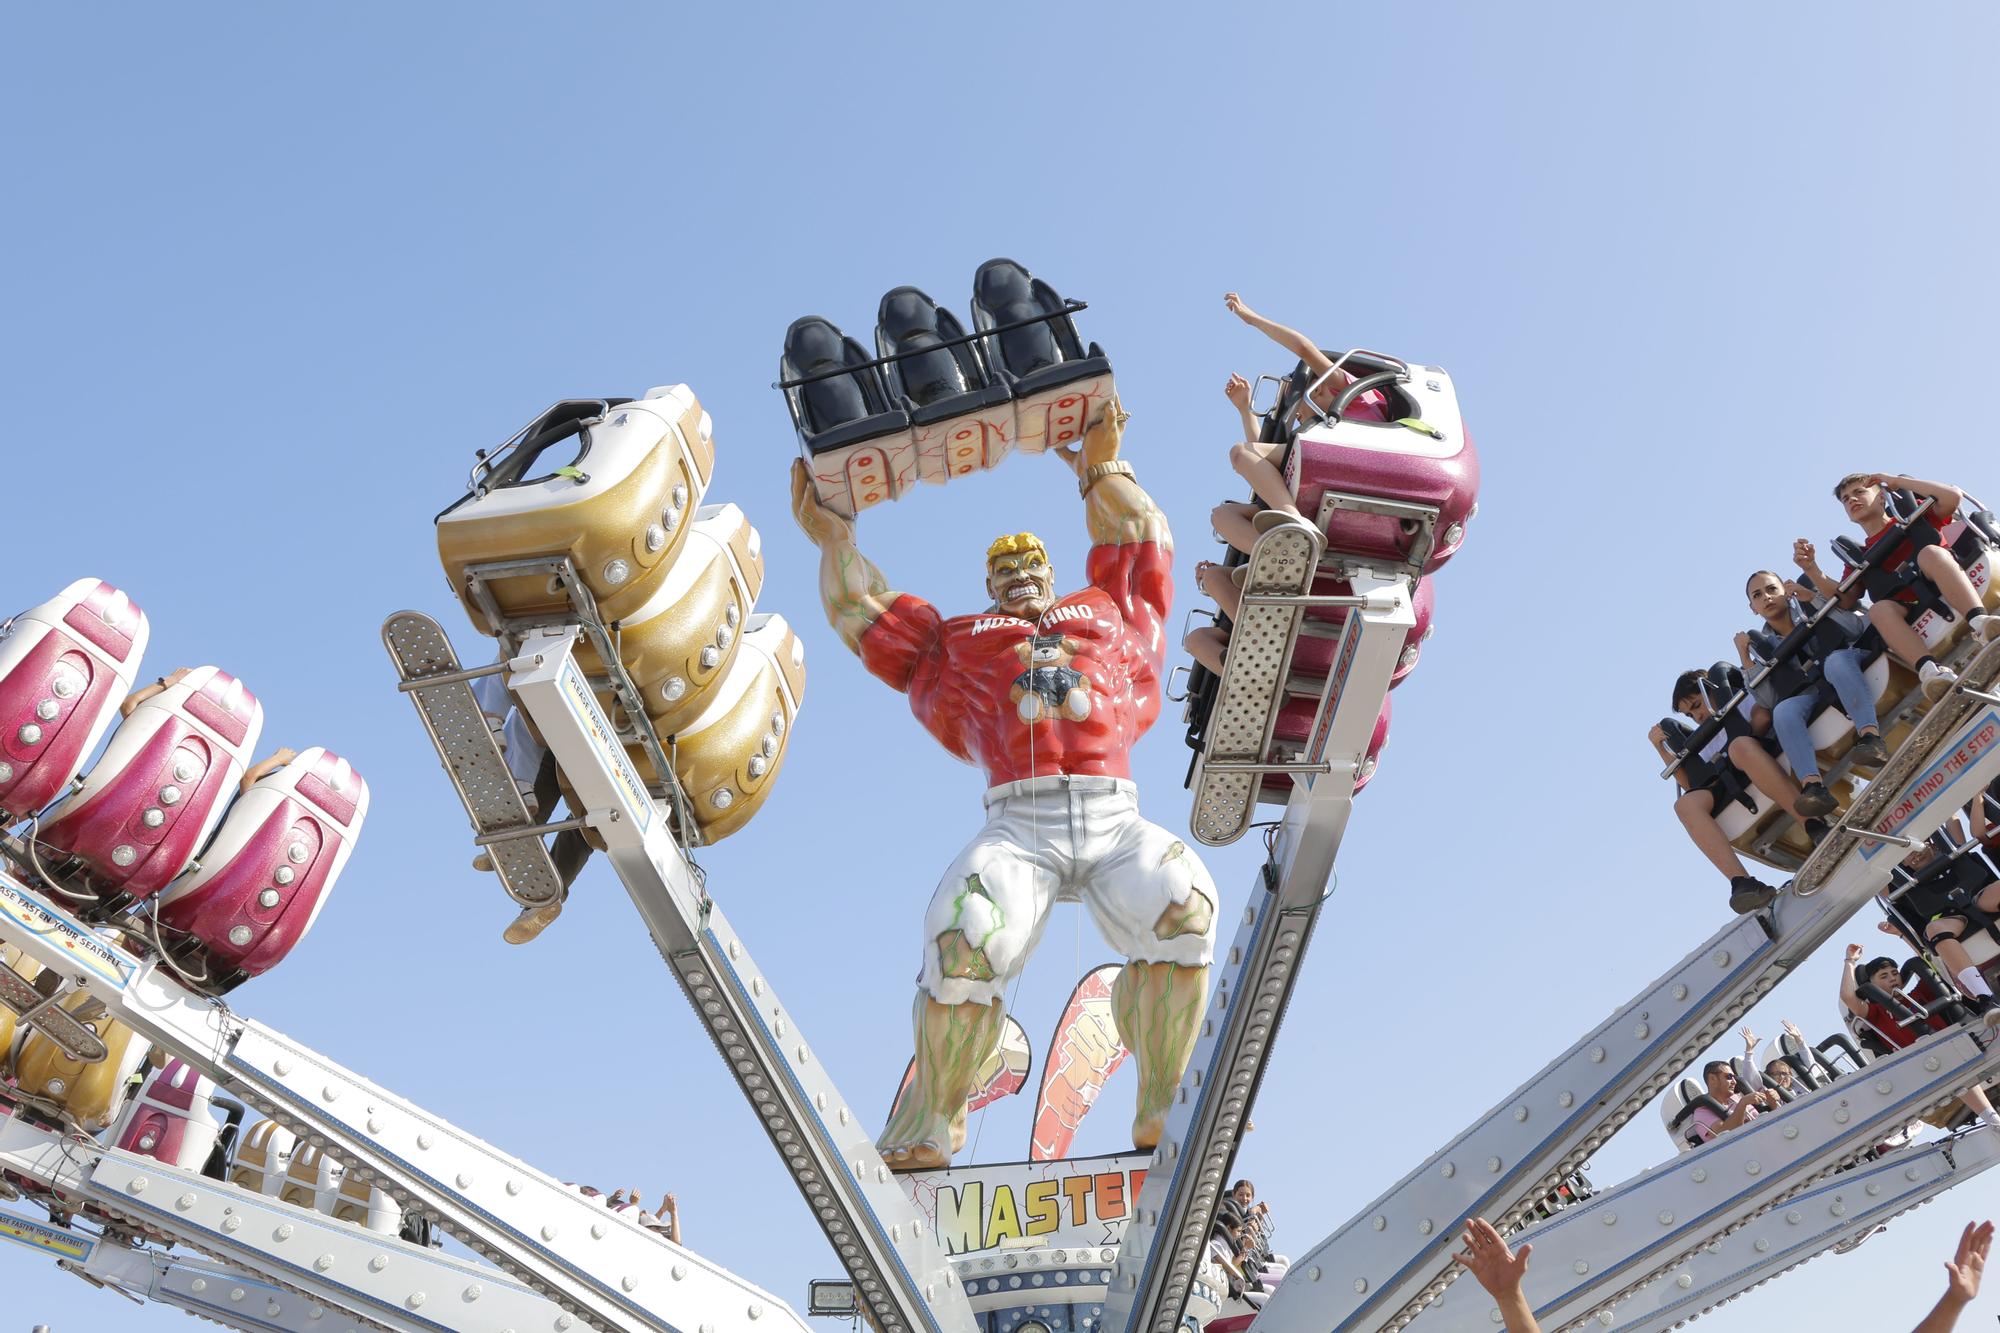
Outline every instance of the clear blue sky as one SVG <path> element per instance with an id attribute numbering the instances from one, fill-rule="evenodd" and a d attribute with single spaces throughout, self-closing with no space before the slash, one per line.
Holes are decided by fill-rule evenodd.
<path id="1" fill-rule="evenodd" d="M 25 606 L 84 573 L 120 583 L 153 615 L 152 668 L 215 661 L 265 698 L 268 745 L 331 745 L 370 777 L 375 804 L 361 848 L 315 932 L 287 965 L 233 997 L 248 1011 L 563 1178 L 679 1192 L 692 1245 L 793 1302 L 837 1267 L 608 872 L 592 869 L 560 924 L 530 949 L 504 947 L 498 887 L 469 869 L 468 831 L 376 639 L 383 615 L 413 605 L 463 630 L 433 555 L 430 517 L 458 494 L 474 447 L 497 443 L 553 399 L 689 381 L 714 414 L 723 459 L 716 489 L 763 525 L 770 576 L 763 600 L 803 628 L 813 675 L 784 780 L 758 825 L 708 856 L 712 886 L 858 1106 L 884 1108 L 902 1067 L 922 905 L 978 818 L 980 777 L 948 761 L 820 620 L 812 554 L 785 514 L 791 429 L 771 381 L 785 324 L 817 311 L 865 337 L 880 292 L 908 281 L 961 308 L 977 263 L 1010 254 L 1083 300 L 1133 414 L 1128 455 L 1178 527 L 1183 577 L 1207 553 L 1206 510 L 1234 493 L 1225 374 L 1282 369 L 1284 358 L 1223 312 L 1225 289 L 1333 344 L 1365 343 L 1450 367 L 1483 451 L 1483 513 L 1438 587 L 1438 633 L 1401 695 L 1382 774 L 1363 798 L 1241 1162 L 1279 1211 L 1281 1248 L 1306 1248 L 1722 922 L 1726 889 L 1680 836 L 1644 739 L 1677 669 L 1720 656 L 1743 621 L 1742 575 L 1842 526 L 1828 484 L 1854 467 L 1943 475 L 1998 494 L 1984 395 L 1995 358 L 1993 11 L 1972 5 L 1462 5 L 861 7 L 363 4 L 14 6 L 5 17 L 5 159 L 6 605 Z M 861 539 L 898 585 L 975 610 L 983 545 L 997 531 L 1036 527 L 1074 580 L 1085 544 L 1068 474 L 1030 458 L 865 517 Z M 1960 1221 L 1996 1211 L 1989 1179 L 1712 1318 L 1711 1329 L 1908 1326 L 1930 1302 Z M 181 1327 L 7 1252 L 7 1319 L 68 1333 Z M 1017 1013 L 1040 1044 L 1071 981 L 1108 952 L 1067 907 L 1021 985 Z M 1839 939 L 1752 1016 L 1830 1029 Z M 1169 719 L 1137 757 L 1148 812 L 1181 823 L 1185 753 Z M 1662 1158 L 1669 1149 L 1651 1108 L 1595 1164 L 1607 1184 Z M 1013 1158 L 1027 1140 L 1025 1097 L 985 1113 L 978 1153 Z M 1078 1149 L 1117 1148 L 1132 1094 L 1121 1076 Z M 1210 858 L 1231 903 L 1250 887 L 1248 846 Z"/>

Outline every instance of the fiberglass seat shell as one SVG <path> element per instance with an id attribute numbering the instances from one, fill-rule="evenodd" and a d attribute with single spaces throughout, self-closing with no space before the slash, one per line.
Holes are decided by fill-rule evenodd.
<path id="1" fill-rule="evenodd" d="M 100 760 L 88 771 L 80 788 L 56 806 L 44 822 L 39 842 L 82 865 L 82 877 L 107 905 L 151 897 L 179 875 L 215 832 L 264 726 L 262 704 L 240 681 L 212 666 L 195 668 L 142 701 L 117 729 Z"/>
<path id="2" fill-rule="evenodd" d="M 23 1042 L 14 1066 L 16 1084 L 25 1091 L 55 1103 L 90 1134 L 111 1125 L 128 1095 L 130 1081 L 152 1048 L 128 1026 L 101 1014 L 83 1021 L 104 1042 L 107 1052 L 104 1060 L 89 1064 L 72 1058 L 40 1031 L 31 1031 Z M 94 1003 L 88 992 L 78 988 L 61 1001 L 61 1008 L 73 1014 Z"/>
<path id="3" fill-rule="evenodd" d="M 1409 365 L 1377 354 L 1356 352 L 1341 359 L 1355 377 L 1323 416 L 1313 407 L 1286 460 L 1285 474 L 1302 513 L 1326 533 L 1328 555 L 1406 567 L 1417 573 L 1433 573 L 1459 549 L 1476 505 L 1479 477 L 1477 453 L 1462 418 L 1450 376 L 1438 367 Z M 1360 413 L 1349 410 L 1368 393 L 1381 393 L 1387 401 L 1383 411 Z M 1382 502 L 1393 512 L 1373 512 L 1365 506 Z M 1422 524 L 1428 519 L 1431 536 L 1426 548 Z M 1404 510 L 1430 511 L 1420 517 Z"/>
<path id="4" fill-rule="evenodd" d="M 904 494 L 918 479 L 909 415 L 889 400 L 881 375 L 859 343 L 821 316 L 805 316 L 787 328 L 779 369 L 787 404 L 822 501 L 849 517 L 863 508 Z"/>
<path id="5" fill-rule="evenodd" d="M 170 885 L 161 896 L 158 917 L 163 929 L 184 935 L 186 944 L 173 947 L 185 967 L 218 994 L 244 978 L 261 974 L 285 958 L 311 928 L 348 859 L 369 807 L 369 786 L 344 758 L 315 746 L 276 765 L 258 776 L 234 804 L 197 867 Z"/>
<path id="6" fill-rule="evenodd" d="M 474 488 L 436 518 L 438 549 L 450 584 L 479 631 L 493 634 L 493 627 L 468 588 L 468 566 L 516 560 L 570 558 L 605 622 L 623 618 L 645 602 L 672 566 L 713 472 L 712 421 L 687 385 L 651 389 L 643 399 L 568 400 L 550 408 L 483 464 Z M 491 579 L 485 584 L 503 616 L 563 619 L 571 613 L 567 594 L 544 573 Z"/>
<path id="7" fill-rule="evenodd" d="M 676 735 L 674 770 L 691 807 L 689 812 L 704 844 L 716 842 L 746 824 L 762 805 L 784 761 L 805 684 L 805 648 L 781 615 L 759 614 L 746 620 L 739 657 L 724 679 L 715 686 L 704 709 Z M 642 749 L 627 747 L 644 776 L 651 777 L 651 766 Z"/>
<path id="8" fill-rule="evenodd" d="M 900 286 L 885 294 L 879 304 L 875 341 L 888 394 L 909 414 L 920 478 L 938 483 L 995 465 L 1012 449 L 1014 410 L 1009 388 L 995 380 L 957 318 L 916 287 Z"/>
<path id="9" fill-rule="evenodd" d="M 31 815 L 56 798 L 74 780 L 115 718 L 133 683 L 149 638 L 148 617 L 124 593 L 99 579 L 81 579 L 53 598 L 14 617 L 0 638 L 0 802 L 0 824 Z"/>
<path id="10" fill-rule="evenodd" d="M 1114 395 L 1111 365 L 1100 347 L 1093 343 L 1085 349 L 1063 297 L 1012 259 L 998 258 L 983 263 L 975 274 L 971 306 L 975 330 L 987 335 L 982 341 L 986 364 L 1014 398 L 1016 447 L 1032 453 L 1080 439 L 1087 425 L 1104 411 Z"/>
<path id="11" fill-rule="evenodd" d="M 735 504 L 705 506 L 696 516 L 684 553 L 648 601 L 621 625 L 618 642 L 621 661 L 642 697 L 647 714 L 662 737 L 676 734 L 702 710 L 712 687 L 728 672 L 738 653 L 744 621 L 750 616 L 765 576 L 759 534 Z M 599 673 L 597 650 L 585 639 L 576 642 L 576 658 L 587 675 Z M 610 709 L 610 695 L 600 695 Z"/>
<path id="12" fill-rule="evenodd" d="M 223 1127 L 210 1116 L 217 1087 L 209 1078 L 176 1057 L 146 1080 L 137 1097 L 128 1105 L 111 1139 L 120 1150 L 146 1156 L 186 1170 L 200 1171 L 207 1163 Z"/>

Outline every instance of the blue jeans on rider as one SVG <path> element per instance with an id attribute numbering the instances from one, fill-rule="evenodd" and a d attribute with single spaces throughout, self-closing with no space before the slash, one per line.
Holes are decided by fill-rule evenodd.
<path id="1" fill-rule="evenodd" d="M 1797 695 L 1778 703 L 1772 710 L 1772 723 L 1785 754 L 1801 784 L 1819 779 L 1819 766 L 1809 732 L 1809 718 L 1817 702 L 1817 691 Z M 1824 677 L 1834 690 L 1841 710 L 1848 716 L 1858 731 L 1876 728 L 1878 721 L 1873 695 L 1865 679 L 1863 654 L 1857 649 L 1849 648 L 1831 652 L 1824 661 Z"/>

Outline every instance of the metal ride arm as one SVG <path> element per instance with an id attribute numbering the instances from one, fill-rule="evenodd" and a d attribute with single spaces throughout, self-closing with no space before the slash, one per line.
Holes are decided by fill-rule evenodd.
<path id="1" fill-rule="evenodd" d="M 972 1333 L 974 1318 L 941 1246 L 885 1165 L 867 1132 L 814 1056 L 791 1012 L 785 1009 L 670 834 L 663 812 L 649 796 L 573 656 L 578 626 L 527 633 L 508 684 L 553 753 L 652 936 L 855 1282 L 858 1297 L 882 1333 Z"/>
<path id="2" fill-rule="evenodd" d="M 1884 886 L 1906 840 L 1926 836 L 2000 772 L 2000 707 L 1975 698 L 2000 675 L 2000 645 L 1972 662 L 1962 688 L 1939 702 L 1776 903 L 1770 926 L 1749 915 L 1733 921 L 1294 1264 L 1297 1276 L 1280 1286 L 1259 1316 L 1260 1333 L 1322 1333 L 1401 1328 L 1454 1277 L 1451 1255 L 1459 1228 L 1474 1215 L 1511 1227 L 1531 1203 L 1587 1157 L 1793 967 L 1810 956 L 1849 916 Z"/>
<path id="3" fill-rule="evenodd" d="M 58 1265 L 96 1286 L 110 1289 L 134 1301 L 163 1303 L 222 1325 L 254 1333 L 359 1333 L 364 1328 L 382 1327 L 343 1310 L 336 1310 L 229 1266 L 172 1254 L 148 1246 L 119 1244 L 0 1209 L 0 1237 L 56 1258 Z"/>
<path id="4" fill-rule="evenodd" d="M 735 1321 L 751 1310 L 796 1324 L 797 1318 L 784 1303 L 721 1268 L 677 1246 L 282 1035 L 184 989 L 152 963 L 135 960 L 5 873 L 0 871 L 0 938 L 76 981 L 105 1003 L 111 1016 L 207 1075 L 234 1096 L 324 1146 L 354 1173 L 382 1187 L 408 1211 L 421 1211 L 506 1271 L 548 1288 L 549 1298 L 572 1318 L 618 1332 L 643 1328 L 668 1333 L 705 1321 Z"/>
<path id="5" fill-rule="evenodd" d="M 1708 1144 L 1525 1229 L 1514 1239 L 1536 1247 L 1523 1287 L 1539 1321 L 1550 1331 L 1581 1327 L 1591 1316 L 1759 1214 L 1766 1212 L 2000 1069 L 2000 1046 L 1985 1045 L 1969 1030 L 1936 1034 L 1792 1104 L 1757 1117 Z M 1475 1299 L 1434 1303 L 1411 1322 L 1412 1333 L 1480 1333 L 1492 1327 L 1491 1303 Z"/>
<path id="6" fill-rule="evenodd" d="M 1743 1227 L 1700 1248 L 1676 1270 L 1625 1299 L 1612 1309 L 1611 1333 L 1665 1333 L 1832 1249 L 1844 1251 L 1857 1246 L 1901 1213 L 1916 1208 L 2000 1161 L 2000 1135 L 1982 1126 L 1960 1136 L 1901 1149 L 1821 1180 Z"/>
<path id="7" fill-rule="evenodd" d="M 1352 583 L 1356 595 L 1388 594 L 1388 605 L 1355 607 L 1347 616 L 1319 719 L 1299 763 L 1329 763 L 1329 771 L 1313 776 L 1296 772 L 1292 797 L 1217 984 L 1197 1043 L 1120 1247 L 1100 1328 L 1109 1331 L 1169 1333 L 1178 1326 L 1237 1143 L 1322 902 L 1350 811 L 1357 765 L 1366 750 L 1413 616 L 1409 580 L 1358 574 Z"/>
<path id="8" fill-rule="evenodd" d="M 234 1293 L 191 1279 L 180 1289 L 236 1316 L 263 1315 L 248 1327 L 322 1327 L 327 1308 L 349 1312 L 368 1325 L 427 1333 L 502 1333 L 503 1329 L 568 1328 L 576 1321 L 549 1300 L 485 1267 L 140 1155 L 106 1149 L 14 1120 L 0 1127 L 0 1163 L 57 1191 L 64 1197 L 267 1280 L 260 1283 L 237 1274 Z M 36 1247 L 60 1254 L 87 1279 L 133 1293 L 155 1285 L 157 1255 L 62 1229 L 41 1227 Z"/>

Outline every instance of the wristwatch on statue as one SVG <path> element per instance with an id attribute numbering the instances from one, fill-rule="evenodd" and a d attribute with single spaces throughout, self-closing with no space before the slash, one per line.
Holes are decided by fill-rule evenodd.
<path id="1" fill-rule="evenodd" d="M 1080 495 L 1087 496 L 1092 487 L 1106 476 L 1121 475 L 1131 478 L 1135 477 L 1134 468 L 1128 463 L 1120 459 L 1087 465 L 1082 476 L 1079 489 Z"/>

